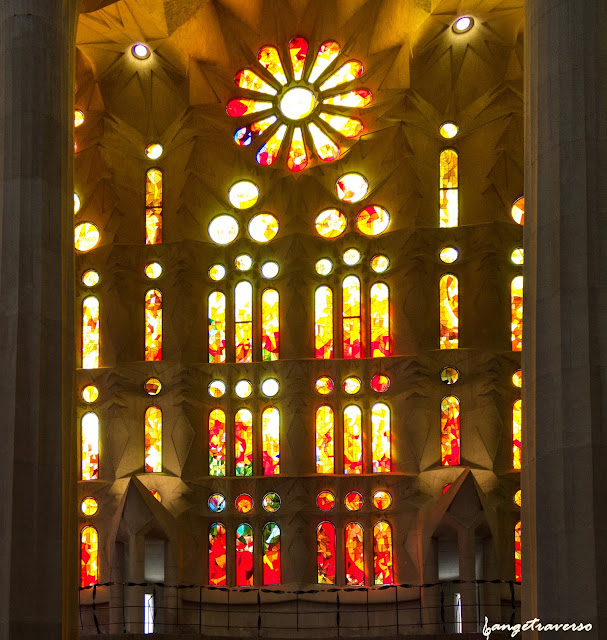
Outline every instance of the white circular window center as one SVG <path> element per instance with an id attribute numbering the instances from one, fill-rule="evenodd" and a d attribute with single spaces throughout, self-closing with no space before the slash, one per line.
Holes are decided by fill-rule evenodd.
<path id="1" fill-rule="evenodd" d="M 297 120 L 304 118 L 312 113 L 316 105 L 316 98 L 313 92 L 307 89 L 300 87 L 295 87 L 287 91 L 280 100 L 280 110 L 288 119 Z"/>

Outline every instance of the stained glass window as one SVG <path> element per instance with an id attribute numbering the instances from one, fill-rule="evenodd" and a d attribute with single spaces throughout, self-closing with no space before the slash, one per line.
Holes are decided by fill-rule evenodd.
<path id="1" fill-rule="evenodd" d="M 212 523 L 209 528 L 209 585 L 225 585 L 227 578 L 227 541 L 226 530 L 223 524 L 219 523 Z"/>
<path id="2" fill-rule="evenodd" d="M 236 476 L 252 476 L 253 472 L 252 417 L 252 413 L 247 409 L 241 409 L 236 413 L 235 420 L 235 448 Z"/>
<path id="3" fill-rule="evenodd" d="M 100 316 L 99 301 L 95 296 L 89 296 L 83 300 L 82 307 L 82 368 L 87 369 L 91 369 L 98 368 L 100 363 L 100 333 L 99 320 Z"/>
<path id="4" fill-rule="evenodd" d="M 272 522 L 265 525 L 262 532 L 264 546 L 263 553 L 263 585 L 279 585 L 281 582 L 281 548 L 280 550 L 281 534 L 280 527 L 275 523 Z"/>
<path id="5" fill-rule="evenodd" d="M 327 286 L 321 286 L 316 289 L 315 296 L 315 357 L 318 359 L 329 359 L 333 357 L 333 291 Z"/>
<path id="6" fill-rule="evenodd" d="M 516 523 L 514 535 L 515 541 L 515 581 L 522 581 L 522 566 L 521 568 L 522 556 L 521 550 L 522 544 L 522 533 L 521 522 Z"/>
<path id="7" fill-rule="evenodd" d="M 86 516 L 91 516 L 95 515 L 98 511 L 98 504 L 97 500 L 93 497 L 87 497 L 82 500 L 81 505 L 81 513 Z"/>
<path id="8" fill-rule="evenodd" d="M 370 298 L 371 348 L 371 357 L 391 356 L 390 314 L 390 298 L 388 286 L 384 283 L 376 283 L 371 287 Z"/>
<path id="9" fill-rule="evenodd" d="M 81 532 L 81 544 L 80 561 L 81 573 L 80 586 L 85 587 L 97 584 L 99 580 L 99 540 L 97 530 L 91 526 L 85 526 Z"/>
<path id="10" fill-rule="evenodd" d="M 97 400 L 99 396 L 99 392 L 98 388 L 94 385 L 87 385 L 82 389 L 81 394 L 81 398 L 87 403 L 93 403 Z"/>
<path id="11" fill-rule="evenodd" d="M 263 459 L 263 475 L 275 475 L 280 473 L 280 413 L 277 407 L 267 407 L 262 413 L 262 437 Z"/>
<path id="12" fill-rule="evenodd" d="M 226 297 L 222 292 L 215 291 L 210 294 L 208 300 L 209 349 L 209 363 L 221 363 L 225 362 L 226 354 Z"/>
<path id="13" fill-rule="evenodd" d="M 375 585 L 390 585 L 394 583 L 393 564 L 393 556 L 392 533 L 390 524 L 385 521 L 380 521 L 375 524 L 373 532 L 374 558 L 374 579 Z"/>
<path id="14" fill-rule="evenodd" d="M 460 413 L 459 400 L 454 396 L 448 396 L 443 399 L 441 403 L 441 457 L 443 466 L 451 466 L 460 464 Z"/>
<path id="15" fill-rule="evenodd" d="M 335 496 L 332 492 L 328 491 L 321 491 L 318 495 L 316 501 L 317 505 L 321 510 L 326 511 L 333 509 L 335 502 Z"/>
<path id="16" fill-rule="evenodd" d="M 145 413 L 145 473 L 162 472 L 162 412 L 157 406 L 150 406 Z"/>
<path id="17" fill-rule="evenodd" d="M 98 229 L 93 223 L 85 222 L 76 226 L 74 231 L 75 245 L 76 250 L 83 252 L 91 251 L 98 243 L 100 238 L 100 234 Z"/>
<path id="18" fill-rule="evenodd" d="M 146 177 L 146 245 L 162 243 L 162 218 L 163 196 L 163 178 L 162 173 L 159 169 L 154 168 L 147 170 Z"/>
<path id="19" fill-rule="evenodd" d="M 370 205 L 359 212 L 356 222 L 357 229 L 366 236 L 376 236 L 384 232 L 388 227 L 390 220 L 389 214 L 384 208 L 377 205 Z"/>
<path id="20" fill-rule="evenodd" d="M 441 277 L 439 285 L 440 308 L 439 312 L 440 318 L 440 349 L 453 349 L 458 348 L 459 344 L 458 336 L 459 328 L 458 287 L 458 280 L 453 274 L 446 274 Z"/>
<path id="21" fill-rule="evenodd" d="M 362 384 L 360 378 L 353 376 L 349 376 L 344 380 L 343 384 L 343 388 L 345 392 L 349 395 L 354 395 L 360 391 Z"/>
<path id="22" fill-rule="evenodd" d="M 343 213 L 339 210 L 334 208 L 330 208 L 322 211 L 318 214 L 315 220 L 315 227 L 317 232 L 324 238 L 331 239 L 338 237 L 346 230 L 347 224 L 347 219 Z"/>
<path id="23" fill-rule="evenodd" d="M 241 398 L 244 399 L 250 396 L 252 392 L 252 385 L 250 381 L 244 379 L 238 381 L 235 386 L 234 389 L 236 395 Z"/>
<path id="24" fill-rule="evenodd" d="M 362 358 L 362 347 L 361 296 L 360 281 L 357 276 L 351 275 L 344 278 L 342 290 L 343 300 L 343 357 L 349 359 L 358 358 Z"/>
<path id="25" fill-rule="evenodd" d="M 95 480 L 99 478 L 99 421 L 97 415 L 92 412 L 86 412 L 81 419 L 81 433 L 82 453 L 81 468 L 82 480 Z"/>
<path id="26" fill-rule="evenodd" d="M 254 216 L 250 221 L 248 227 L 249 234 L 252 239 L 260 243 L 266 243 L 272 240 L 277 235 L 279 228 L 279 224 L 278 220 L 274 215 L 267 213 L 262 213 Z"/>
<path id="27" fill-rule="evenodd" d="M 458 226 L 458 154 L 452 149 L 446 149 L 441 152 L 440 157 L 440 184 L 439 189 L 440 211 L 440 218 L 439 220 L 441 228 L 454 227 Z"/>
<path id="28" fill-rule="evenodd" d="M 348 524 L 345 529 L 345 572 L 346 584 L 350 586 L 361 586 L 365 584 L 364 549 L 363 540 L 363 527 L 359 524 L 354 522 Z"/>
<path id="29" fill-rule="evenodd" d="M 391 472 L 391 440 L 390 409 L 385 403 L 376 403 L 372 408 L 371 418 L 372 432 L 372 457 L 373 473 Z"/>
<path id="30" fill-rule="evenodd" d="M 279 356 L 279 295 L 277 291 L 273 289 L 266 289 L 262 295 L 262 361 L 271 361 L 278 360 Z"/>
<path id="31" fill-rule="evenodd" d="M 226 500 L 224 495 L 219 493 L 213 493 L 209 498 L 207 503 L 209 508 L 212 512 L 221 512 L 225 510 L 226 504 Z"/>
<path id="32" fill-rule="evenodd" d="M 240 524 L 236 531 L 236 586 L 252 586 L 254 578 L 253 559 L 253 532 L 252 527 L 248 524 Z"/>
<path id="33" fill-rule="evenodd" d="M 250 282 L 246 281 L 242 281 L 237 284 L 235 288 L 235 337 L 236 363 L 252 363 L 252 286 Z"/>
<path id="34" fill-rule="evenodd" d="M 363 470 L 362 431 L 362 413 L 360 408 L 355 405 L 349 405 L 343 410 L 344 432 L 344 474 L 361 474 Z"/>
<path id="35" fill-rule="evenodd" d="M 525 199 L 524 197 L 519 197 L 513 204 L 511 209 L 511 213 L 512 217 L 516 223 L 520 225 L 524 225 Z"/>
<path id="36" fill-rule="evenodd" d="M 335 525 L 329 522 L 325 521 L 319 524 L 317 528 L 317 578 L 319 584 L 335 584 L 336 568 Z"/>
<path id="37" fill-rule="evenodd" d="M 280 508 L 281 502 L 280 496 L 274 492 L 269 492 L 265 494 L 262 500 L 262 505 L 264 509 L 269 512 L 276 512 Z"/>
<path id="38" fill-rule="evenodd" d="M 390 507 L 392 503 L 392 496 L 387 491 L 381 490 L 374 493 L 373 498 L 373 503 L 376 508 L 380 510 L 384 510 Z"/>
<path id="39" fill-rule="evenodd" d="M 522 434 L 522 403 L 521 398 L 515 401 L 513 408 L 513 432 L 512 436 L 513 448 L 513 468 L 517 470 L 521 470 Z"/>
<path id="40" fill-rule="evenodd" d="M 351 491 L 346 494 L 344 501 L 345 506 L 347 510 L 352 511 L 357 511 L 361 509 L 364 501 L 362 496 L 359 492 Z"/>
<path id="41" fill-rule="evenodd" d="M 228 198 L 233 207 L 240 209 L 247 209 L 255 205 L 258 199 L 260 194 L 258 186 L 253 182 L 246 180 L 241 180 L 232 185 L 228 192 Z M 263 83 L 266 87 L 270 88 L 268 84 Z M 254 77 L 263 82 L 258 76 Z"/>
<path id="42" fill-rule="evenodd" d="M 511 337 L 512 351 L 522 351 L 523 315 L 523 276 L 517 276 L 512 280 L 511 287 Z"/>
<path id="43" fill-rule="evenodd" d="M 253 498 L 249 494 L 243 493 L 238 496 L 235 501 L 235 506 L 237 510 L 241 513 L 245 514 L 250 512 L 253 508 Z"/>
<path id="44" fill-rule="evenodd" d="M 322 395 L 327 395 L 333 392 L 334 386 L 334 381 L 330 377 L 326 376 L 322 376 L 316 380 L 315 384 L 315 388 L 318 393 Z"/>
<path id="45" fill-rule="evenodd" d="M 209 476 L 226 476 L 226 419 L 225 412 L 221 409 L 213 409 L 209 415 Z"/>
<path id="46" fill-rule="evenodd" d="M 332 408 L 326 404 L 317 408 L 315 420 L 316 434 L 316 469 L 317 473 L 327 473 L 331 474 L 335 472 L 334 457 L 334 412 Z"/>
<path id="47" fill-rule="evenodd" d="M 269 397 L 273 397 L 277 395 L 280 389 L 280 385 L 277 379 L 273 378 L 267 378 L 263 380 L 260 386 L 261 391 L 265 396 Z"/>
<path id="48" fill-rule="evenodd" d="M 239 231 L 239 225 L 237 220 L 232 216 L 226 214 L 222 214 L 214 218 L 210 223 L 208 229 L 208 234 L 212 241 L 219 245 L 227 245 L 234 241 L 238 235 Z"/>
<path id="49" fill-rule="evenodd" d="M 226 391 L 226 383 L 222 380 L 217 379 L 211 381 L 208 386 L 208 392 L 211 397 L 216 398 L 222 397 Z"/>
<path id="50" fill-rule="evenodd" d="M 383 374 L 377 374 L 372 377 L 371 384 L 371 388 L 375 391 L 381 393 L 386 392 L 389 388 L 391 383 L 390 379 L 387 375 Z"/>
<path id="51" fill-rule="evenodd" d="M 343 201 L 349 203 L 355 203 L 361 201 L 366 197 L 369 187 L 368 182 L 364 176 L 358 173 L 348 173 L 341 176 L 337 181 L 335 185 L 335 192 L 338 198 Z"/>
<path id="52" fill-rule="evenodd" d="M 145 298 L 145 361 L 157 361 L 162 360 L 162 293 L 156 289 L 152 289 L 147 292 Z"/>

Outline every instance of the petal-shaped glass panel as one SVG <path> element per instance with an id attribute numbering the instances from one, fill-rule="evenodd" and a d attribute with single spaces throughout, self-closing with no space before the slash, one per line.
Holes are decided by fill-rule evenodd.
<path id="1" fill-rule="evenodd" d="M 343 65 L 322 84 L 319 89 L 322 92 L 341 85 L 357 78 L 363 73 L 363 67 L 362 63 L 356 60 L 350 60 Z"/>
<path id="2" fill-rule="evenodd" d="M 302 37 L 294 37 L 289 43 L 289 54 L 293 71 L 293 76 L 296 81 L 298 81 L 302 79 L 306 59 L 309 46 L 307 40 Z"/>
<path id="3" fill-rule="evenodd" d="M 332 161 L 337 159 L 340 154 L 340 149 L 337 144 L 332 141 L 315 123 L 309 123 L 308 128 L 312 138 L 316 152 L 319 158 L 324 161 Z"/>
<path id="4" fill-rule="evenodd" d="M 243 69 L 237 73 L 235 77 L 235 84 L 241 88 L 274 96 L 277 94 L 277 91 L 250 69 Z"/>
<path id="5" fill-rule="evenodd" d="M 268 129 L 271 125 L 275 123 L 277 118 L 273 115 L 237 129 L 234 134 L 234 139 L 237 144 L 241 146 L 249 146 L 254 138 L 260 135 Z"/>
<path id="6" fill-rule="evenodd" d="M 305 143 L 303 137 L 303 133 L 301 127 L 296 127 L 293 131 L 290 148 L 288 153 L 287 164 L 288 168 L 292 171 L 298 172 L 304 170 L 308 164 L 308 155 Z"/>
<path id="7" fill-rule="evenodd" d="M 341 49 L 339 44 L 334 41 L 327 41 L 320 45 L 316 58 L 308 78 L 308 83 L 313 84 L 337 57 L 339 54 Z"/>
<path id="8" fill-rule="evenodd" d="M 276 131 L 259 150 L 256 156 L 256 159 L 259 164 L 263 166 L 269 166 L 273 164 L 278 157 L 282 143 L 287 131 L 287 126 L 283 124 Z"/>
<path id="9" fill-rule="evenodd" d="M 331 127 L 342 135 L 347 138 L 354 138 L 359 136 L 363 132 L 364 127 L 361 121 L 355 118 L 330 114 L 326 112 L 321 112 L 318 116 Z"/>
<path id="10" fill-rule="evenodd" d="M 251 99 L 239 98 L 229 101 L 226 109 L 228 114 L 232 117 L 240 117 L 259 112 L 264 111 L 273 107 L 273 102 L 261 101 Z"/>
<path id="11" fill-rule="evenodd" d="M 258 53 L 258 62 L 283 86 L 287 84 L 287 80 L 278 50 L 272 46 L 263 46 Z"/>
<path id="12" fill-rule="evenodd" d="M 346 93 L 333 96 L 324 99 L 323 104 L 331 105 L 340 107 L 357 108 L 363 108 L 369 105 L 372 101 L 372 93 L 366 89 L 357 89 Z"/>

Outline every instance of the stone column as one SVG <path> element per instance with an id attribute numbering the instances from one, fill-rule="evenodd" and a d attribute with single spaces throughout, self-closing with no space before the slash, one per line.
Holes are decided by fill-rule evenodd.
<path id="1" fill-rule="evenodd" d="M 459 574 L 459 578 L 468 582 L 455 587 L 460 592 L 462 601 L 462 628 L 464 633 L 477 631 L 477 620 L 478 616 L 477 607 L 477 595 L 476 586 L 473 582 L 476 578 L 476 543 L 475 530 L 472 528 L 461 528 L 458 533 Z"/>
<path id="2" fill-rule="evenodd" d="M 75 0 L 4 0 L 0 4 L 0 222 L 0 405 L 1 409 L 0 470 L 0 640 L 58 639 L 62 637 L 62 616 L 65 622 L 64 639 L 76 631 L 78 550 L 75 496 L 76 441 L 72 416 L 73 372 L 73 238 L 72 169 L 73 77 Z"/>
<path id="3" fill-rule="evenodd" d="M 604 506 L 607 493 L 607 153 L 607 4 L 602 0 L 526 0 L 526 170 L 525 273 L 523 359 L 523 405 L 522 540 L 523 620 L 538 617 L 547 622 L 586 622 L 594 624 L 593 632 L 582 634 L 589 639 L 607 637 L 607 510 Z M 570 633 L 558 632 L 553 637 L 570 637 Z"/>

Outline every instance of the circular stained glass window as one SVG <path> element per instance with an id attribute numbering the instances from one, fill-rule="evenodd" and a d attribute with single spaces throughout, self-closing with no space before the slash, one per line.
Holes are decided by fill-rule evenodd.
<path id="1" fill-rule="evenodd" d="M 474 21 L 472 17 L 468 16 L 462 16 L 456 20 L 452 26 L 453 31 L 457 34 L 461 34 L 465 33 L 471 29 L 474 25 Z"/>
<path id="2" fill-rule="evenodd" d="M 347 220 L 344 214 L 337 209 L 331 208 L 322 211 L 315 219 L 315 227 L 317 232 L 324 238 L 335 238 L 341 235 L 346 230 L 347 224 Z"/>
<path id="3" fill-rule="evenodd" d="M 157 262 L 153 262 L 146 265 L 144 271 L 146 276 L 150 279 L 155 279 L 159 278 L 162 274 L 163 270 L 161 265 Z"/>
<path id="4" fill-rule="evenodd" d="M 263 509 L 269 512 L 274 512 L 278 510 L 281 506 L 281 502 L 280 498 L 278 494 L 273 492 L 265 493 L 262 502 Z"/>
<path id="5" fill-rule="evenodd" d="M 99 393 L 98 388 L 94 385 L 87 385 L 82 389 L 81 393 L 81 397 L 85 403 L 92 403 L 96 401 L 99 397 Z"/>
<path id="6" fill-rule="evenodd" d="M 98 504 L 97 500 L 93 497 L 87 497 L 82 500 L 80 507 L 82 513 L 86 516 L 91 516 L 95 515 L 98 511 Z"/>
<path id="7" fill-rule="evenodd" d="M 278 263 L 272 261 L 264 262 L 261 268 L 261 273 L 264 278 L 269 279 L 273 279 L 278 275 L 279 271 L 279 267 Z"/>
<path id="8" fill-rule="evenodd" d="M 149 159 L 156 160 L 162 156 L 163 152 L 163 146 L 158 143 L 152 143 L 147 146 L 145 150 L 145 154 Z"/>
<path id="9" fill-rule="evenodd" d="M 380 254 L 373 257 L 371 261 L 371 267 L 374 272 L 379 273 L 384 273 L 388 268 L 390 264 L 389 258 L 384 255 Z"/>
<path id="10" fill-rule="evenodd" d="M 382 393 L 388 390 L 390 386 L 390 379 L 387 375 L 383 374 L 376 374 L 371 381 L 371 386 L 374 391 Z"/>
<path id="11" fill-rule="evenodd" d="M 523 265 L 524 261 L 524 252 L 523 248 L 517 248 L 512 251 L 511 258 L 512 263 L 516 265 Z"/>
<path id="12" fill-rule="evenodd" d="M 234 241 L 238 235 L 239 229 L 238 221 L 234 217 L 224 214 L 213 219 L 210 223 L 208 229 L 209 236 L 214 243 L 221 245 L 227 245 Z"/>
<path id="13" fill-rule="evenodd" d="M 77 109 L 74 113 L 74 126 L 77 127 L 81 126 L 84 122 L 85 118 L 84 114 L 81 110 Z"/>
<path id="14" fill-rule="evenodd" d="M 98 229 L 93 223 L 85 222 L 76 226 L 75 231 L 74 242 L 76 250 L 83 252 L 86 252 L 94 248 L 98 243 L 100 238 L 100 234 Z"/>
<path id="15" fill-rule="evenodd" d="M 74 214 L 78 213 L 79 209 L 80 211 L 81 204 L 80 197 L 77 195 L 79 194 L 74 193 Z"/>
<path id="16" fill-rule="evenodd" d="M 344 390 L 347 394 L 352 395 L 358 393 L 361 388 L 361 381 L 358 377 L 350 376 L 345 379 L 343 385 Z"/>
<path id="17" fill-rule="evenodd" d="M 360 510 L 363 504 L 363 498 L 361 494 L 355 491 L 351 491 L 346 494 L 345 499 L 345 504 L 346 508 L 350 511 L 356 511 Z"/>
<path id="18" fill-rule="evenodd" d="M 240 209 L 247 209 L 255 205 L 259 197 L 259 189 L 252 181 L 243 180 L 235 183 L 228 191 L 228 198 L 233 207 Z"/>
<path id="19" fill-rule="evenodd" d="M 368 236 L 375 236 L 380 234 L 386 230 L 390 221 L 390 217 L 387 211 L 383 208 L 377 205 L 369 205 L 358 214 L 356 224 L 360 232 Z"/>
<path id="20" fill-rule="evenodd" d="M 154 396 L 159 394 L 162 388 L 162 385 L 159 379 L 154 377 L 148 379 L 145 383 L 144 388 L 147 394 L 151 396 Z"/>
<path id="21" fill-rule="evenodd" d="M 439 128 L 439 132 L 442 137 L 448 139 L 452 139 L 457 135 L 459 131 L 459 126 L 452 122 L 444 122 Z"/>
<path id="22" fill-rule="evenodd" d="M 222 380 L 217 379 L 212 381 L 208 386 L 208 392 L 211 397 L 217 398 L 221 397 L 225 394 L 226 390 L 226 383 Z"/>
<path id="23" fill-rule="evenodd" d="M 241 513 L 246 513 L 250 512 L 253 508 L 253 501 L 252 497 L 248 494 L 240 494 L 237 498 L 235 502 L 236 509 Z"/>
<path id="24" fill-rule="evenodd" d="M 243 399 L 249 397 L 252 392 L 252 385 L 250 381 L 246 380 L 241 380 L 236 383 L 235 388 L 235 392 L 237 396 Z"/>
<path id="25" fill-rule="evenodd" d="M 213 512 L 217 513 L 221 512 L 225 509 L 226 505 L 226 501 L 225 496 L 219 493 L 214 493 L 209 497 L 208 502 L 209 509 Z"/>
<path id="26" fill-rule="evenodd" d="M 210 267 L 208 273 L 210 278 L 214 281 L 220 281 L 225 277 L 226 273 L 226 269 L 224 265 L 220 264 L 215 264 Z"/>
<path id="27" fill-rule="evenodd" d="M 517 224 L 522 225 L 524 224 L 524 219 L 525 201 L 524 197 L 519 197 L 514 203 L 511 209 L 511 213 L 512 217 Z"/>
<path id="28" fill-rule="evenodd" d="M 351 266 L 359 263 L 361 258 L 361 252 L 355 248 L 349 248 L 344 252 L 342 257 L 345 264 Z"/>
<path id="29" fill-rule="evenodd" d="M 90 287 L 96 286 L 99 282 L 100 279 L 99 274 L 96 270 L 90 269 L 85 271 L 82 277 L 82 282 L 85 286 Z"/>
<path id="30" fill-rule="evenodd" d="M 326 376 L 322 376 L 316 380 L 315 384 L 315 388 L 318 393 L 322 395 L 328 395 L 333 391 L 334 387 L 334 381 L 330 377 Z"/>
<path id="31" fill-rule="evenodd" d="M 252 239 L 260 243 L 266 243 L 272 240 L 277 235 L 279 228 L 279 224 L 277 219 L 274 215 L 267 213 L 262 213 L 254 216 L 250 221 L 248 227 L 249 234 Z"/>
<path id="32" fill-rule="evenodd" d="M 380 510 L 384 510 L 390 507 L 392 503 L 392 497 L 387 491 L 381 490 L 374 493 L 373 498 L 373 503 L 376 508 Z"/>
<path id="33" fill-rule="evenodd" d="M 235 259 L 234 263 L 237 270 L 242 271 L 247 271 L 252 268 L 253 261 L 250 255 L 246 254 L 239 254 Z"/>
<path id="34" fill-rule="evenodd" d="M 141 43 L 134 44 L 131 49 L 131 52 L 134 57 L 140 60 L 147 59 L 151 55 L 151 51 L 145 44 Z"/>
<path id="35" fill-rule="evenodd" d="M 522 505 L 522 496 L 520 488 L 519 490 L 517 490 L 514 496 L 514 501 L 516 505 L 520 508 Z"/>
<path id="36" fill-rule="evenodd" d="M 316 267 L 316 272 L 320 275 L 327 275 L 332 272 L 333 265 L 332 261 L 327 258 L 322 258 L 316 262 L 315 269 Z"/>
<path id="37" fill-rule="evenodd" d="M 317 505 L 321 510 L 326 511 L 333 509 L 335 502 L 335 496 L 332 492 L 328 491 L 321 491 L 318 495 L 316 501 Z"/>
<path id="38" fill-rule="evenodd" d="M 335 191 L 338 198 L 343 201 L 349 203 L 355 203 L 360 201 L 365 198 L 368 192 L 369 186 L 365 177 L 357 173 L 348 173 L 341 176 L 337 181 L 335 185 Z"/>
<path id="39" fill-rule="evenodd" d="M 299 120 L 304 118 L 312 113 L 316 106 L 316 98 L 313 92 L 306 88 L 300 87 L 295 87 L 286 91 L 280 101 L 279 106 L 281 112 L 288 118 L 294 120 Z"/>
<path id="40" fill-rule="evenodd" d="M 268 397 L 272 397 L 276 396 L 279 390 L 279 383 L 277 379 L 273 378 L 269 378 L 264 380 L 261 384 L 261 390 L 264 395 Z"/>
<path id="41" fill-rule="evenodd" d="M 453 367 L 448 366 L 441 369 L 440 375 L 441 381 L 449 385 L 454 384 L 458 381 L 459 377 L 459 371 Z"/>
<path id="42" fill-rule="evenodd" d="M 513 375 L 512 378 L 512 382 L 515 387 L 521 388 L 522 386 L 522 372 L 519 368 Z"/>
<path id="43" fill-rule="evenodd" d="M 162 498 L 160 492 L 154 489 L 152 489 L 151 491 L 150 489 L 150 494 L 160 503 L 162 502 Z"/>
<path id="44" fill-rule="evenodd" d="M 453 247 L 444 247 L 440 252 L 439 257 L 442 262 L 448 264 L 454 263 L 458 259 L 459 253 L 457 249 Z"/>

